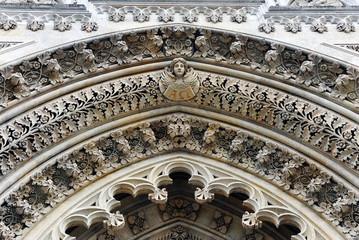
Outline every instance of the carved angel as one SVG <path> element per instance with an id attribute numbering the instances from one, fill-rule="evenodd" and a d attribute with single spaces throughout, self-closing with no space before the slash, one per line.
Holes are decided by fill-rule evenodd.
<path id="1" fill-rule="evenodd" d="M 185 60 L 182 58 L 175 58 L 171 63 L 170 67 L 166 67 L 160 78 L 159 85 L 161 92 L 168 98 L 172 100 L 187 100 L 195 96 L 199 89 L 199 79 L 197 73 L 193 69 L 189 67 Z"/>

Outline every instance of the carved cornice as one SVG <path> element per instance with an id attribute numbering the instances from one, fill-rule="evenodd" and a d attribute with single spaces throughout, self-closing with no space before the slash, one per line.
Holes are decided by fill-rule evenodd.
<path id="1" fill-rule="evenodd" d="M 276 143 L 268 140 L 262 140 L 245 131 L 230 128 L 214 122 L 184 115 L 176 115 L 177 121 L 173 122 L 174 117 L 162 117 L 146 123 L 114 131 L 96 141 L 88 143 L 81 148 L 65 156 L 58 159 L 56 163 L 31 176 L 31 180 L 9 195 L 0 207 L 1 217 L 2 234 L 10 233 L 14 236 L 21 234 L 21 230 L 31 226 L 39 220 L 42 212 L 47 212 L 65 198 L 65 196 L 87 185 L 104 175 L 149 157 L 176 150 L 187 151 L 196 153 L 223 161 L 259 176 L 289 192 L 308 204 L 328 219 L 345 234 L 349 237 L 358 234 L 355 230 L 359 225 L 355 217 L 358 213 L 359 198 L 357 194 L 346 187 L 346 185 L 332 178 L 329 172 L 312 164 L 305 158 L 289 151 Z M 192 179 L 193 183 L 201 183 L 207 193 L 198 199 L 202 203 L 213 198 L 212 192 L 228 195 L 237 185 L 226 185 L 227 177 L 214 180 L 210 178 L 204 178 L 202 174 Z M 154 184 L 140 183 L 137 177 L 132 184 L 121 184 L 120 189 L 130 189 L 135 194 L 144 190 L 135 188 L 136 184 L 149 186 L 147 193 L 154 193 L 150 198 L 156 201 L 157 192 L 160 185 L 168 184 L 168 178 L 158 171 L 161 176 L 161 181 L 157 181 L 153 178 L 149 177 Z M 177 124 L 179 128 L 184 128 L 183 123 L 191 125 L 189 137 L 184 138 L 180 135 L 174 138 L 171 137 L 171 123 Z M 159 193 L 162 204 L 166 199 L 167 195 L 163 198 L 163 188 Z M 256 204 L 252 203 L 252 207 L 256 212 L 260 209 Z M 219 186 L 229 186 L 222 188 L 218 189 Z"/>

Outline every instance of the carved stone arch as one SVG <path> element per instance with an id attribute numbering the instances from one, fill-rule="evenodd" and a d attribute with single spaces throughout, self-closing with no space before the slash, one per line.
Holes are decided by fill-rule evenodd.
<path id="1" fill-rule="evenodd" d="M 140 164 L 142 169 L 139 172 L 136 168 L 130 167 L 126 167 L 118 171 L 108 175 L 81 190 L 77 193 L 68 198 L 59 209 L 51 212 L 25 236 L 25 239 L 48 239 L 51 235 L 51 239 L 74 239 L 65 233 L 66 229 L 72 226 L 79 225 L 89 227 L 95 223 L 104 221 L 104 226 L 114 232 L 119 231 L 124 227 L 124 223 L 127 216 L 120 215 L 120 212 L 110 213 L 120 205 L 120 201 L 113 199 L 114 194 L 120 192 L 130 192 L 122 187 L 132 185 L 132 194 L 134 195 L 140 191 L 135 189 L 147 189 L 147 192 L 153 191 L 153 187 L 147 179 L 154 177 L 147 175 L 148 171 L 143 171 L 143 169 L 149 169 L 152 173 L 155 168 L 168 169 L 175 172 L 180 170 L 177 166 L 182 165 L 182 170 L 187 169 L 187 171 L 196 170 L 204 170 L 212 174 L 219 174 L 223 176 L 217 179 L 227 182 L 227 187 L 235 186 L 232 190 L 232 192 L 240 191 L 249 193 L 249 198 L 242 203 L 254 210 L 255 222 L 247 222 L 245 216 L 247 213 L 243 215 L 242 224 L 247 229 L 259 229 L 262 225 L 261 220 L 274 223 L 278 227 L 283 224 L 290 224 L 297 227 L 301 232 L 293 238 L 295 239 L 325 239 L 328 233 L 323 233 L 320 229 L 319 223 L 314 225 L 310 222 L 313 215 L 311 212 L 297 212 L 290 209 L 288 205 L 297 206 L 301 205 L 296 199 L 292 203 L 293 198 L 285 194 L 277 188 L 272 192 L 268 192 L 262 184 L 262 188 L 257 181 L 263 184 L 263 180 L 254 176 L 250 179 L 246 178 L 248 174 L 238 169 L 234 172 L 230 172 L 226 169 L 226 165 L 207 158 L 190 154 L 180 154 L 174 155 L 169 154 L 145 160 Z M 148 226 L 147 234 L 150 234 L 151 226 Z M 218 209 L 212 213 L 220 214 L 216 212 L 224 210 Z M 41 224 L 42 221 L 48 222 L 48 225 Z M 149 195 L 149 199 L 156 202 L 153 198 Z M 169 204 L 165 202 L 161 202 L 160 205 Z M 76 204 L 66 204 L 66 202 L 72 202 Z M 55 211 L 62 211 L 60 215 Z M 327 224 L 324 220 L 320 224 Z M 54 220 L 53 215 L 59 218 Z M 230 174 L 231 178 L 225 177 Z M 247 231 L 243 229 L 242 234 Z M 269 201 L 272 205 L 267 205 Z M 130 224 L 127 219 L 126 224 Z M 191 199 L 194 203 L 195 198 Z M 157 181 L 155 178 L 153 184 Z M 166 224 L 161 223 L 164 227 Z M 308 207 L 301 208 L 303 210 Z M 203 223 L 195 223 L 200 225 Z M 259 227 L 256 223 L 260 223 Z"/>
<path id="2" fill-rule="evenodd" d="M 357 234 L 358 222 L 355 217 L 358 212 L 358 143 L 357 88 L 358 74 L 354 66 L 344 67 L 345 63 L 308 53 L 289 45 L 285 46 L 272 41 L 221 30 L 175 24 L 161 29 L 139 30 L 134 33 L 126 32 L 72 45 L 8 67 L 0 72 L 4 82 L 1 117 L 1 183 L 0 188 L 1 215 L 0 224 L 2 231 L 11 233 L 1 238 L 20 237 L 24 228 L 25 233 L 69 198 L 83 187 L 126 166 L 130 167 L 148 158 L 177 151 L 183 151 L 211 158 L 227 164 L 230 169 L 239 168 L 268 182 L 268 188 L 273 185 L 287 191 L 289 196 L 294 196 L 332 224 L 335 232 L 341 232 L 338 237 L 349 238 Z M 172 50 L 165 40 L 180 36 L 190 41 L 192 51 L 185 55 L 185 60 L 193 70 L 182 76 L 184 81 L 193 78 L 193 94 L 183 101 L 177 101 L 162 91 L 159 82 L 165 81 L 166 69 L 174 58 L 182 56 L 178 53 L 169 54 Z M 230 195 L 232 189 L 246 190 L 241 184 L 225 185 L 233 178 L 205 180 L 206 172 L 193 175 L 191 181 L 200 187 L 197 192 L 199 201 L 207 199 L 212 193 Z M 160 192 L 159 183 L 169 183 L 168 173 L 162 172 L 162 176 L 152 185 L 142 179 L 143 187 L 133 194 L 150 194 L 160 202 L 164 201 L 165 192 Z M 134 54 L 132 38 L 141 37 L 149 51 Z M 276 210 L 271 213 L 273 223 L 288 222 L 291 215 Z M 101 143 L 108 140 L 115 148 L 111 161 Z M 102 45 L 108 44 L 113 51 L 104 59 L 100 59 Z M 135 189 L 133 183 L 127 183 L 119 186 L 132 194 Z M 77 57 L 70 69 L 66 69 L 64 63 L 72 58 L 73 51 Z M 33 195 L 40 194 L 41 204 L 32 205 Z M 213 48 L 215 42 L 211 37 L 219 38 L 221 48 Z M 9 217 L 15 221 L 13 225 L 3 220 Z M 37 79 L 25 83 L 25 77 Z M 165 89 L 180 87 L 169 84 Z M 165 141 L 158 136 L 166 135 Z"/>

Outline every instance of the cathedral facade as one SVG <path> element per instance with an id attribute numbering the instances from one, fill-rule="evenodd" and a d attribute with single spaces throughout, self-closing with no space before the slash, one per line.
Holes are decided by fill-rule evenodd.
<path id="1" fill-rule="evenodd" d="M 359 239 L 359 69 L 359 34 L 355 31 L 359 17 L 359 5 L 356 0 L 256 0 L 192 1 L 88 0 L 74 1 L 1 0 L 0 5 L 0 239 L 55 240 L 84 239 L 97 240 L 114 239 L 167 240 L 207 240 L 211 239 L 246 240 L 324 240 Z"/>

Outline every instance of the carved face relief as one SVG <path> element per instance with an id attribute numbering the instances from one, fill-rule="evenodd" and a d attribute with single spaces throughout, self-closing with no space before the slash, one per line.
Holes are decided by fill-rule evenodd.
<path id="1" fill-rule="evenodd" d="M 185 70 L 184 63 L 180 62 L 177 62 L 174 66 L 174 73 L 177 78 L 182 78 L 184 76 Z"/>
<path id="2" fill-rule="evenodd" d="M 197 93 L 199 89 L 199 78 L 197 73 L 192 68 L 188 67 L 186 61 L 182 58 L 176 58 L 171 63 L 170 67 L 166 67 L 159 80 L 159 86 L 161 91 L 168 99 L 173 100 L 188 100 L 194 97 Z"/>

